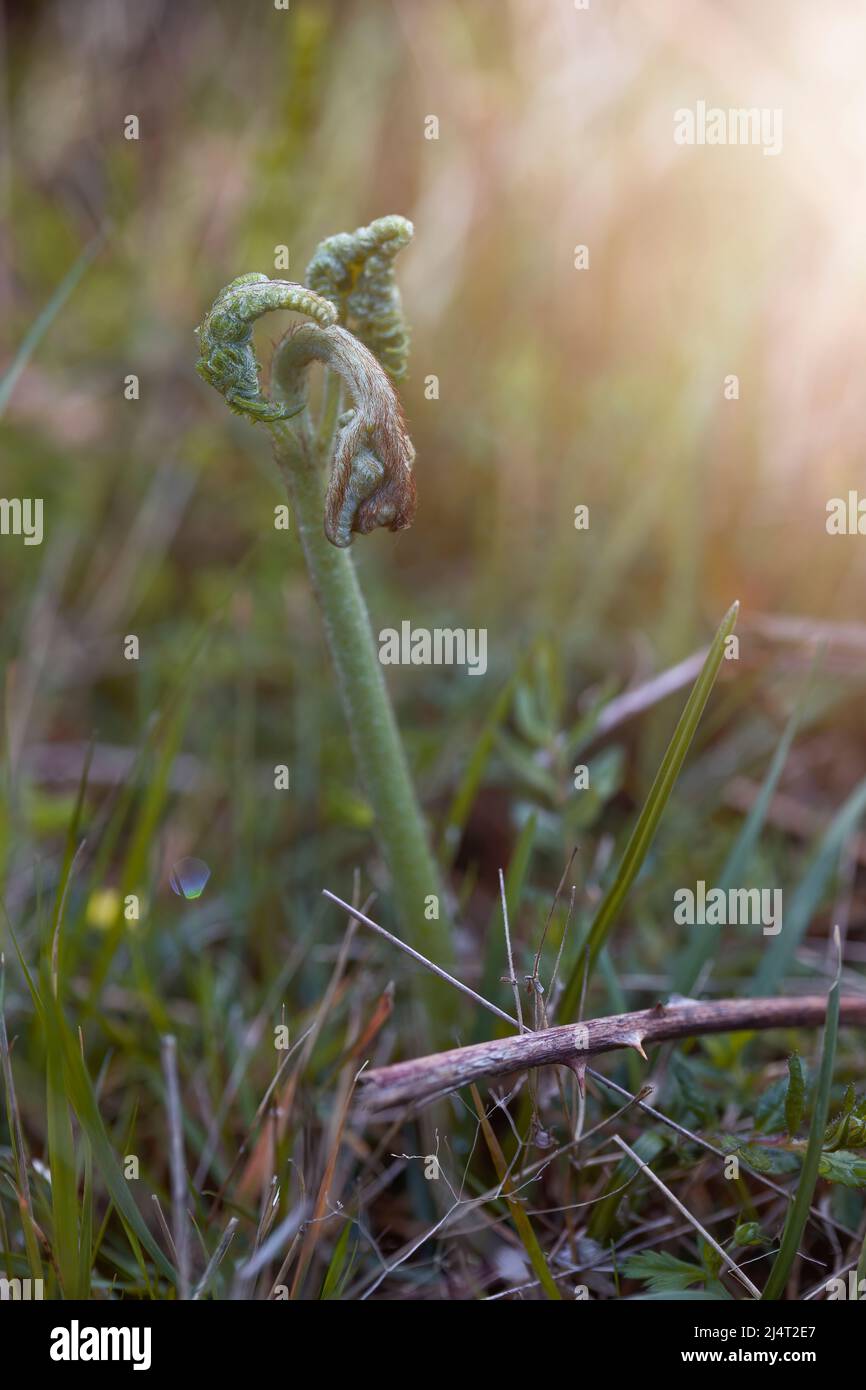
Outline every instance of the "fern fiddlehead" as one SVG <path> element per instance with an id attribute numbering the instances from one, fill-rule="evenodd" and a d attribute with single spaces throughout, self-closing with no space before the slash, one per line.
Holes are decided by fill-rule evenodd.
<path id="1" fill-rule="evenodd" d="M 412 224 L 399 217 L 385 217 L 353 233 L 328 238 L 311 258 L 305 287 L 255 274 L 238 277 L 219 295 L 199 330 L 199 373 L 224 396 L 231 409 L 267 426 L 289 494 L 312 586 L 319 603 L 356 761 L 375 816 L 376 832 L 388 862 L 398 911 L 407 938 L 441 962 L 451 958 L 448 900 L 430 849 L 375 647 L 364 600 L 347 550 L 354 536 L 383 526 L 395 532 L 411 524 L 415 509 L 414 452 L 393 381 L 406 373 L 409 338 L 394 277 L 394 257 L 412 236 Z M 271 363 L 270 398 L 262 392 L 252 341 L 252 323 L 269 309 L 293 309 L 314 320 L 289 331 L 275 349 Z M 311 428 L 308 407 L 308 373 L 313 361 L 324 364 L 332 383 L 340 380 L 351 398 L 351 409 L 339 415 L 337 392 L 326 393 L 325 417 L 317 433 Z M 428 976 L 423 986 L 429 1006 L 448 1016 L 454 1008 L 451 993 Z M 430 917 L 424 909 L 433 895 L 439 915 Z M 328 402 L 337 407 L 334 432 Z"/>
<path id="2" fill-rule="evenodd" d="M 399 531 L 411 524 L 415 511 L 414 452 L 392 381 L 406 375 L 409 337 L 394 273 L 394 258 L 413 236 L 412 224 L 399 216 L 387 216 L 351 234 L 338 234 L 322 242 L 306 269 L 310 288 L 252 273 L 238 277 L 220 293 L 198 331 L 201 355 L 196 370 L 223 395 L 232 410 L 268 424 L 302 415 L 306 405 L 306 368 L 317 359 L 341 376 L 353 401 L 353 409 L 340 418 L 325 509 L 324 530 L 330 542 L 341 549 L 351 544 L 354 533 L 365 534 L 380 526 Z M 272 381 L 283 398 L 277 402 L 263 395 L 252 340 L 252 323 L 271 309 L 291 309 L 315 319 L 285 337 L 273 356 Z"/>
<path id="3" fill-rule="evenodd" d="M 267 401 L 261 392 L 259 378 L 260 367 L 252 347 L 252 324 L 269 310 L 280 309 L 294 310 L 314 318 L 322 327 L 337 321 L 337 309 L 331 302 L 298 284 L 284 281 L 271 281 L 265 274 L 253 272 L 235 278 L 217 297 L 211 309 L 196 332 L 199 338 L 200 356 L 196 369 L 205 380 L 223 395 L 232 411 L 265 421 L 287 418 L 289 413 L 286 407 Z"/>
<path id="4" fill-rule="evenodd" d="M 410 221 L 391 214 L 351 233 L 338 234 L 322 242 L 307 267 L 306 278 L 311 289 L 337 306 L 341 322 L 374 353 L 395 380 L 405 377 L 408 365 L 409 336 L 393 266 L 396 255 L 411 241 L 414 230 Z"/>

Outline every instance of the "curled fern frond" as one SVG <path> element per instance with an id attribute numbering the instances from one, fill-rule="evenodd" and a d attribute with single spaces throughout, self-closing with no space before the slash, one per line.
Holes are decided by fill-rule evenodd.
<path id="1" fill-rule="evenodd" d="M 327 539 L 339 549 L 350 546 L 354 532 L 365 534 L 382 525 L 395 532 L 410 525 L 415 513 L 416 491 L 412 466 L 415 454 L 395 390 L 377 358 L 358 339 L 337 324 L 323 329 L 306 323 L 288 334 L 276 348 L 272 366 L 272 387 L 290 416 L 305 408 L 307 370 L 314 359 L 323 363 L 342 376 L 354 405 L 340 418 L 325 506 L 324 528 Z"/>
<path id="2" fill-rule="evenodd" d="M 395 278 L 393 261 L 398 252 L 409 243 L 414 233 L 412 223 L 398 215 L 388 215 L 350 233 L 342 233 L 326 239 L 320 244 L 307 268 L 306 279 L 311 289 L 336 305 L 341 322 L 373 352 L 393 378 L 398 380 L 405 376 L 408 367 L 409 335 Z"/>
<path id="3" fill-rule="evenodd" d="M 322 362 L 342 378 L 354 404 L 339 420 L 325 505 L 324 534 L 335 547 L 348 548 L 355 533 L 367 533 L 380 525 L 396 531 L 410 525 L 415 511 L 414 451 L 391 379 L 405 374 L 408 354 L 408 333 L 394 276 L 393 259 L 413 236 L 413 225 L 400 216 L 386 216 L 353 233 L 334 236 L 321 243 L 308 268 L 309 288 L 254 273 L 238 277 L 221 292 L 198 330 L 200 349 L 197 371 L 223 395 L 232 410 L 273 426 L 277 456 L 286 450 L 279 436 L 278 422 L 301 415 L 307 404 L 307 369 L 314 359 Z M 272 399 L 262 393 L 252 341 L 252 323 L 270 309 L 292 309 L 315 320 L 290 332 L 275 351 L 271 372 Z M 323 442 L 332 434 L 331 417 L 322 416 L 329 423 L 320 431 Z M 302 421 L 295 432 L 300 440 L 308 425 Z"/>
<path id="4" fill-rule="evenodd" d="M 287 309 L 305 314 L 323 326 L 335 323 L 338 311 L 329 300 L 298 284 L 270 279 L 262 273 L 249 273 L 236 278 L 220 293 L 198 330 L 200 357 L 195 368 L 205 380 L 223 395 L 233 412 L 266 422 L 288 418 L 290 412 L 285 406 L 271 402 L 261 392 L 259 378 L 260 366 L 252 349 L 252 326 L 256 319 L 272 309 Z"/>

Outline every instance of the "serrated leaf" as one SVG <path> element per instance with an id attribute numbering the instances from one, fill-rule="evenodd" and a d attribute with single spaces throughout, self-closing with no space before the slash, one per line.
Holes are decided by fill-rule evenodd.
<path id="1" fill-rule="evenodd" d="M 652 1292 L 668 1292 L 685 1289 L 695 1284 L 702 1283 L 708 1278 L 708 1271 L 700 1266 L 680 1260 L 667 1252 L 659 1251 L 647 1251 L 632 1256 L 625 1262 L 622 1272 L 628 1278 L 645 1280 Z"/>
<path id="2" fill-rule="evenodd" d="M 847 1148 L 851 1146 L 852 1114 L 856 1099 L 856 1092 L 852 1082 L 847 1088 L 840 1112 L 831 1120 L 825 1131 L 824 1146 L 825 1150 Z M 859 1129 L 858 1123 L 854 1120 L 855 1131 Z"/>
<path id="3" fill-rule="evenodd" d="M 799 1169 L 801 1160 L 798 1155 L 783 1150 L 750 1143 L 730 1134 L 717 1135 L 718 1147 L 722 1148 L 726 1154 L 738 1156 L 757 1172 L 770 1175 L 792 1173 Z"/>
<path id="4" fill-rule="evenodd" d="M 866 1188 L 866 1158 L 849 1151 L 840 1149 L 833 1152 L 822 1152 L 819 1164 L 819 1173 L 821 1177 L 831 1182 L 854 1188 Z"/>
<path id="5" fill-rule="evenodd" d="M 696 1116 L 705 1125 L 715 1113 L 715 1107 L 700 1085 L 695 1067 L 681 1053 L 673 1052 L 671 1059 L 671 1071 L 684 1106 Z"/>

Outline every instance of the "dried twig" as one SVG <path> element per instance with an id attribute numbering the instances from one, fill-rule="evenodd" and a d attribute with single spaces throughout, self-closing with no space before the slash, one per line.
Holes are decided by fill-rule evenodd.
<path id="1" fill-rule="evenodd" d="M 328 890 L 323 890 L 323 895 L 340 907 L 357 921 L 361 922 L 417 961 L 440 978 L 482 1006 L 516 1027 L 520 1027 L 518 1021 L 486 1000 L 480 995 L 400 939 L 389 932 L 363 913 L 357 910 Z"/>
<path id="2" fill-rule="evenodd" d="M 760 1291 L 724 1249 L 709 1233 L 640 1157 L 620 1136 L 614 1135 L 613 1140 L 636 1165 L 663 1192 L 667 1199 L 689 1222 L 716 1252 L 730 1272 L 742 1282 L 756 1300 L 761 1297 Z"/>
<path id="3" fill-rule="evenodd" d="M 826 996 L 807 996 L 798 998 L 733 999 L 663 1006 L 659 1004 L 648 1010 L 600 1018 L 471 1045 L 369 1071 L 363 1077 L 362 1096 L 366 1109 L 381 1112 L 400 1105 L 416 1104 L 461 1087 L 485 1076 L 498 1076 L 537 1066 L 558 1063 L 579 1069 L 589 1056 L 624 1047 L 632 1047 L 644 1058 L 643 1043 L 732 1031 L 821 1026 L 826 1014 Z M 850 1025 L 866 1025 L 866 997 L 848 996 L 841 1001 L 840 1022 Z"/>

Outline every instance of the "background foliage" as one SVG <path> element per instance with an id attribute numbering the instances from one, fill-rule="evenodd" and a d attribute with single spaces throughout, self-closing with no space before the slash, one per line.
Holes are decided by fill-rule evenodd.
<path id="1" fill-rule="evenodd" d="M 844 927 L 843 989 L 862 992 L 866 944 L 862 862 L 864 556 L 860 538 L 827 536 L 824 505 L 862 479 L 865 204 L 859 176 L 866 111 L 857 59 L 866 22 L 855 3 L 837 3 L 832 30 L 808 3 L 571 6 L 506 3 L 208 3 L 6 5 L 4 15 L 0 351 L 6 370 L 0 491 L 46 501 L 43 546 L 0 538 L 0 629 L 4 717 L 0 857 L 5 907 L 6 1017 L 33 1219 L 19 1215 L 14 1123 L 0 1133 L 0 1238 L 9 1275 L 39 1264 L 52 1292 L 173 1296 L 170 1257 L 148 1197 L 170 1191 L 160 1034 L 176 1034 L 199 1275 L 232 1211 L 240 1225 L 210 1292 L 266 1296 L 287 1253 L 296 1296 L 481 1297 L 530 1281 L 539 1271 L 511 1205 L 496 1194 L 376 1284 L 383 1263 L 433 1225 L 447 1200 L 402 1153 L 429 1153 L 438 1129 L 444 1170 L 466 1201 L 497 1187 L 497 1162 L 468 1096 L 391 1135 L 338 1130 L 339 1104 L 361 1059 L 411 1055 L 415 967 L 342 921 L 320 892 L 377 894 L 372 915 L 395 927 L 370 813 L 358 785 L 314 606 L 294 538 L 272 527 L 281 492 L 264 433 L 229 415 L 196 375 L 193 328 L 222 285 L 246 270 L 274 271 L 275 246 L 288 245 L 295 279 L 322 237 L 397 211 L 417 228 L 398 272 L 414 342 L 403 399 L 417 455 L 420 512 L 411 532 L 363 537 L 353 548 L 374 626 L 487 627 L 490 665 L 483 680 L 451 668 L 388 668 L 388 680 L 422 799 L 458 905 L 457 973 L 508 1009 L 497 873 L 506 869 L 518 975 L 529 973 L 556 886 L 575 844 L 576 911 L 563 956 L 567 976 L 645 798 L 687 693 L 686 687 L 605 725 L 609 702 L 701 649 L 734 598 L 741 600 L 740 661 L 726 663 L 651 851 L 592 978 L 586 1014 L 649 1006 L 688 979 L 694 930 L 672 924 L 673 889 L 718 879 L 736 846 L 738 881 L 783 887 L 787 927 L 777 951 L 755 930 L 728 927 L 696 982 L 706 995 L 826 989 L 835 972 L 828 927 Z M 686 1288 L 683 1269 L 622 1263 L 636 1247 L 697 1267 L 702 1281 L 742 1294 L 641 1179 L 625 1196 L 533 1222 L 548 1260 L 588 1268 L 594 1298 L 634 1293 L 659 1274 Z M 816 1038 L 797 1034 L 713 1038 L 657 1055 L 655 1104 L 702 1134 L 785 1134 L 755 1117 L 786 1082 L 789 1052 L 814 1053 Z M 722 1240 L 756 1219 L 775 1250 L 786 1204 L 769 1189 L 726 1183 L 704 1153 L 633 1111 L 618 1127 Z M 315 1021 L 279 1154 L 277 1207 L 238 1186 L 238 1152 L 275 1069 L 271 1029 L 286 1019 L 293 1042 Z M 785 152 L 674 146 L 671 111 L 698 100 L 785 108 Z M 529 1187 L 528 1207 L 545 1211 L 598 1198 L 632 1172 L 604 1131 Z M 808 1251 L 829 1274 L 863 1235 L 862 1164 L 831 1185 L 828 1159 L 815 1196 L 842 1227 L 809 1228 Z M 241 1260 L 321 1185 L 322 1220 L 244 1283 Z M 544 1075 L 533 1093 L 546 1142 L 565 1143 L 575 1098 Z M 863 1037 L 840 1031 L 832 1103 L 862 1089 Z M 518 1132 L 535 1162 L 533 1106 L 523 1092 L 511 1128 L 498 1112 L 490 1132 L 511 1163 Z M 192 854 L 212 869 L 202 898 L 189 902 L 170 890 L 172 866 Z M 366 1048 L 350 1053 L 391 979 L 396 1009 Z M 612 1057 L 603 1070 L 634 1090 L 649 1074 L 637 1057 Z M 566 889 L 550 927 L 542 979 L 548 981 L 569 904 Z M 498 1024 L 465 1010 L 460 1038 L 492 1036 Z M 133 891 L 145 906 L 134 930 L 116 908 Z M 142 1179 L 127 1184 L 110 1162 L 138 1155 Z M 256 338 L 263 359 L 284 323 L 272 315 Z M 775 777 L 745 839 L 738 839 L 768 771 Z M 587 1101 L 589 1125 L 612 1113 L 600 1088 Z M 291 766 L 291 792 L 273 791 L 274 764 Z M 591 791 L 573 791 L 575 762 L 590 764 Z M 822 1270 L 797 1269 L 792 1290 L 801 1294 Z M 135 1210 L 166 1265 L 134 1234 Z M 64 896 L 56 986 L 50 954 Z M 122 138 L 126 114 L 139 115 L 141 140 Z M 139 635 L 141 660 L 123 659 L 127 633 Z M 124 400 L 126 374 L 140 377 L 140 400 Z M 726 374 L 740 376 L 740 400 L 724 399 Z M 589 246 L 590 270 L 574 269 L 575 245 Z M 574 530 L 579 503 L 590 506 L 590 530 Z M 44 335 L 25 346 L 47 305 Z"/>

